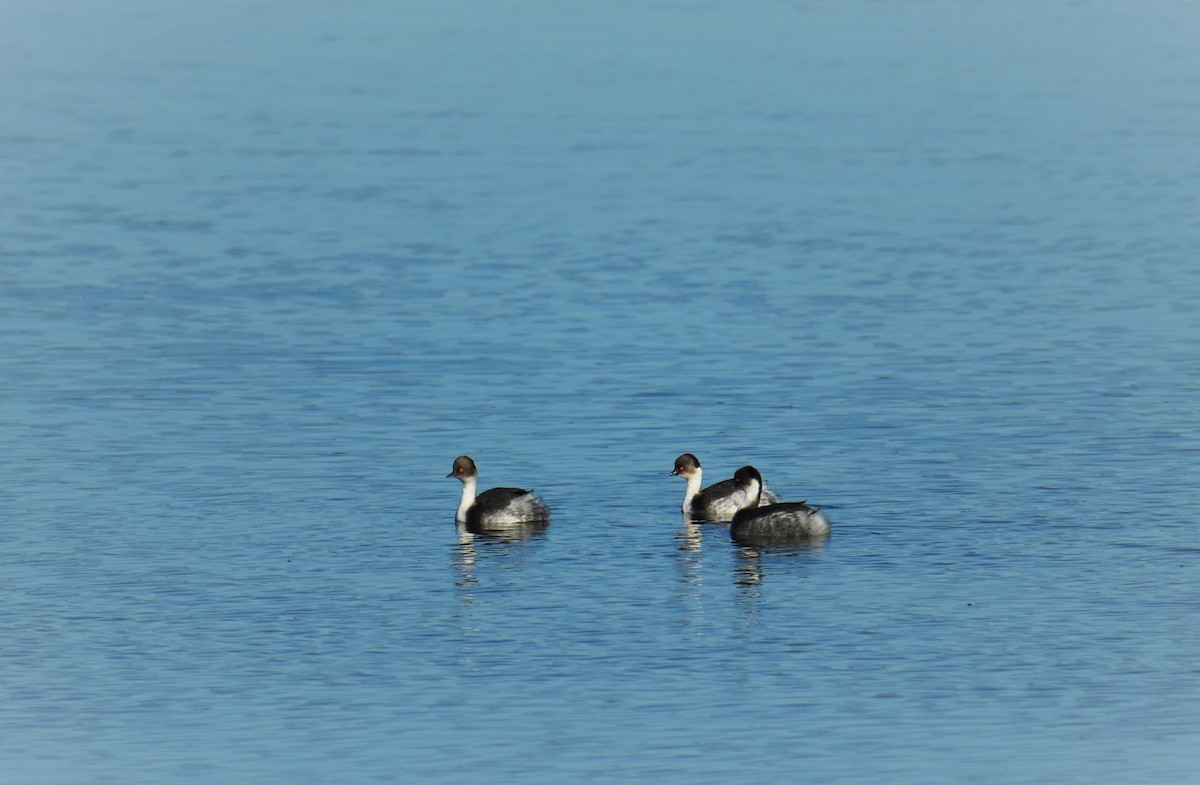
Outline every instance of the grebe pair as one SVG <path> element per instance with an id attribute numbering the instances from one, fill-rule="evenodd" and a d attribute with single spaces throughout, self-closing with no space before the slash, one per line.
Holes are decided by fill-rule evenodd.
<path id="1" fill-rule="evenodd" d="M 672 475 L 681 476 L 688 480 L 681 511 L 690 518 L 731 523 L 731 535 L 737 538 L 753 538 L 816 537 L 828 534 L 830 529 L 827 519 L 820 510 L 810 507 L 806 502 L 784 503 L 772 492 L 768 490 L 759 471 L 752 466 L 745 466 L 737 471 L 733 479 L 721 481 L 702 490 L 702 468 L 694 454 L 686 453 L 677 457 Z"/>
<path id="2" fill-rule="evenodd" d="M 723 481 L 701 490 L 702 471 L 698 459 L 689 452 L 678 457 L 671 475 L 685 476 L 687 483 L 682 509 L 685 515 L 719 521 L 732 520 L 731 533 L 734 537 L 761 538 L 821 536 L 829 533 L 830 527 L 823 513 L 803 502 L 782 504 L 776 495 L 767 490 L 759 471 L 750 465 L 739 469 L 732 480 Z M 450 475 L 462 483 L 462 494 L 455 520 L 470 527 L 498 527 L 527 523 L 549 523 L 550 514 L 543 502 L 530 491 L 517 488 L 495 488 L 477 495 L 478 469 L 470 456 L 456 457 Z"/>

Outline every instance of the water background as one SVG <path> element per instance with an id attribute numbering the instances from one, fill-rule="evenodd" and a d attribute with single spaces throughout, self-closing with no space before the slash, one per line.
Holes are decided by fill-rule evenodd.
<path id="1" fill-rule="evenodd" d="M 1193 2 L 518 2 L 17 2 L 4 4 L 0 50 L 0 781 L 17 783 L 472 782 L 1200 783 L 1200 257 L 1200 12 Z M 682 481 L 664 476 L 682 451 L 699 454 L 711 482 L 753 462 L 782 496 L 827 506 L 835 534 L 820 546 L 759 550 L 734 547 L 725 528 L 681 523 Z M 476 457 L 482 484 L 533 487 L 553 508 L 553 525 L 531 540 L 461 538 L 452 522 L 459 486 L 444 476 L 460 452 Z"/>

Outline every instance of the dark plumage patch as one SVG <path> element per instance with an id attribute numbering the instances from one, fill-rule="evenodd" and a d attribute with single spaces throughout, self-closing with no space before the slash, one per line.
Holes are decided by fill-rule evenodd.
<path id="1" fill-rule="evenodd" d="M 708 515 L 707 508 L 712 502 L 729 496 L 740 490 L 733 479 L 727 479 L 713 484 L 695 495 L 691 504 L 691 515 L 703 518 Z"/>
<path id="2" fill-rule="evenodd" d="M 485 515 L 503 511 L 511 504 L 515 502 L 534 502 L 532 491 L 517 488 L 499 487 L 487 490 L 477 496 L 473 505 L 466 512 L 466 522 L 470 525 L 479 525 Z M 540 515 L 536 518 L 544 517 Z"/>
<path id="3" fill-rule="evenodd" d="M 731 536 L 736 540 L 767 542 L 774 540 L 787 541 L 813 537 L 823 537 L 829 534 L 828 523 L 817 509 L 811 507 L 804 502 L 793 502 L 776 504 L 764 507 L 742 509 L 734 515 L 731 525 Z"/>

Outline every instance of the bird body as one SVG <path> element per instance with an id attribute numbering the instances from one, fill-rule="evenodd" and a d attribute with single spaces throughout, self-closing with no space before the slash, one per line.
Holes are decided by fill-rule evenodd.
<path id="1" fill-rule="evenodd" d="M 745 500 L 745 490 L 731 479 L 721 481 L 706 488 L 702 488 L 702 469 L 699 461 L 694 454 L 686 453 L 678 457 L 671 475 L 684 477 L 687 482 L 681 511 L 690 518 L 718 522 L 729 522 Z M 775 503 L 779 501 L 778 497 L 763 485 L 762 492 L 763 503 Z"/>
<path id="2" fill-rule="evenodd" d="M 803 502 L 786 502 L 759 506 L 763 479 L 753 466 L 744 466 L 735 473 L 734 481 L 745 494 L 742 505 L 731 520 L 731 535 L 736 539 L 777 540 L 820 537 L 830 534 L 831 529 L 828 520 L 822 511 Z"/>
<path id="3" fill-rule="evenodd" d="M 468 455 L 455 458 L 450 476 L 462 481 L 462 493 L 456 515 L 456 522 L 480 528 L 495 528 L 530 523 L 548 523 L 550 516 L 549 510 L 542 501 L 530 491 L 518 488 L 498 487 L 477 494 L 478 471 L 474 462 Z"/>

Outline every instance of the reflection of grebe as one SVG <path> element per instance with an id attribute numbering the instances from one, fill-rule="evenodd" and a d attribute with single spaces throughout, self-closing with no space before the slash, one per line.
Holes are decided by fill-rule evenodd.
<path id="1" fill-rule="evenodd" d="M 702 545 L 702 535 L 700 526 L 696 523 L 690 520 L 685 520 L 683 529 L 676 537 L 679 544 L 678 549 L 684 552 L 700 552 Z"/>
<path id="2" fill-rule="evenodd" d="M 451 472 L 447 477 L 454 477 L 462 482 L 462 494 L 455 521 L 479 528 L 502 527 L 526 523 L 548 523 L 550 515 L 548 510 L 539 498 L 529 491 L 516 488 L 494 488 L 476 495 L 478 473 L 474 461 L 466 455 L 455 458 Z"/>
<path id="3" fill-rule="evenodd" d="M 743 546 L 737 550 L 742 561 L 735 567 L 734 577 L 737 584 L 748 587 L 757 586 L 763 582 L 763 568 L 760 560 L 761 552 L 754 548 Z"/>
<path id="4" fill-rule="evenodd" d="M 824 536 L 830 534 L 829 522 L 821 511 L 808 505 L 804 502 L 770 504 L 762 507 L 758 506 L 762 490 L 762 477 L 753 466 L 744 466 L 735 473 L 734 481 L 744 493 L 739 510 L 732 518 L 731 535 L 735 538 L 749 539 L 780 540 Z"/>
<path id="5" fill-rule="evenodd" d="M 471 585 L 476 583 L 474 572 L 478 557 L 475 542 L 476 535 L 468 531 L 464 524 L 459 523 L 457 526 L 459 538 L 459 546 L 454 559 L 455 566 L 462 574 L 462 578 L 458 581 L 458 585 L 463 586 Z"/>
<path id="6" fill-rule="evenodd" d="M 684 477 L 687 481 L 681 512 L 691 517 L 712 521 L 729 521 L 737 511 L 741 502 L 745 500 L 745 491 L 737 486 L 734 480 L 724 480 L 701 490 L 702 480 L 702 469 L 699 461 L 694 454 L 686 453 L 676 458 L 674 470 L 669 475 Z M 764 486 L 762 490 L 762 502 L 768 504 L 775 504 L 781 500 Z"/>

